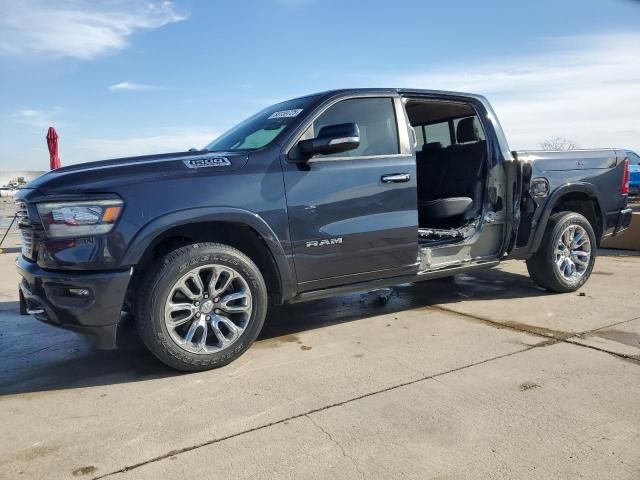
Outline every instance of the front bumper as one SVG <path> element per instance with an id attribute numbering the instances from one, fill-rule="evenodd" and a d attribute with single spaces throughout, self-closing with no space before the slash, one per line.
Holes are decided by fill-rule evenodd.
<path id="1" fill-rule="evenodd" d="M 37 319 L 52 325 L 72 330 L 88 336 L 97 349 L 112 349 L 117 347 L 117 333 L 121 318 L 125 298 L 131 275 L 131 270 L 120 271 L 85 272 L 67 271 L 53 271 L 45 270 L 19 256 L 16 262 L 17 269 L 22 278 L 19 287 L 21 314 L 32 314 Z"/>

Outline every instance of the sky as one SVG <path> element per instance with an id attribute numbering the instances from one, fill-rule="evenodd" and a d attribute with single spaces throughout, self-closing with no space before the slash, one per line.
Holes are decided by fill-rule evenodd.
<path id="1" fill-rule="evenodd" d="M 500 119 L 512 149 L 539 148 L 542 141 L 561 135 L 586 148 L 614 147 L 640 150 L 640 0 L 539 0 L 524 3 L 510 0 L 402 1 L 353 0 L 0 0 L 0 170 L 48 169 L 48 154 L 45 141 L 47 128 L 54 125 L 59 135 L 62 165 L 116 157 L 201 148 L 230 127 L 269 104 L 313 92 L 343 87 L 410 87 L 465 91 L 487 95 Z"/>

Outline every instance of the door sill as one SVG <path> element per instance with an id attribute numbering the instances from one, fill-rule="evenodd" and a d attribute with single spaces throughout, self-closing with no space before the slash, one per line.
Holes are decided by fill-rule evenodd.
<path id="1" fill-rule="evenodd" d="M 442 229 L 422 227 L 418 227 L 418 236 L 421 244 L 428 243 L 430 246 L 435 244 L 459 242 L 474 235 L 478 230 L 478 218 L 464 226 L 456 228 L 446 229 Z"/>

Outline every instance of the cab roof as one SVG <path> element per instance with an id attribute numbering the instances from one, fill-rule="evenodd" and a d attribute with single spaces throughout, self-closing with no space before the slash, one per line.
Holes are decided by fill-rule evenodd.
<path id="1" fill-rule="evenodd" d="M 340 95 L 359 94 L 367 95 L 374 94 L 386 94 L 415 95 L 441 96 L 448 97 L 462 97 L 471 98 L 485 102 L 486 102 L 486 98 L 482 95 L 464 92 L 411 88 L 347 88 L 343 89 L 335 89 L 317 93 L 316 95 L 327 96 L 327 97 Z"/>

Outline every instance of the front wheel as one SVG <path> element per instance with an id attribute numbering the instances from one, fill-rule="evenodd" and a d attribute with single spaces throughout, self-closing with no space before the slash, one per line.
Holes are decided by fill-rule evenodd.
<path id="1" fill-rule="evenodd" d="M 530 276 L 537 284 L 546 289 L 554 292 L 563 293 L 575 291 L 587 281 L 591 274 L 595 263 L 597 246 L 596 239 L 592 226 L 584 216 L 578 213 L 565 211 L 554 214 L 549 220 L 540 248 L 526 263 Z"/>
<path id="2" fill-rule="evenodd" d="M 136 325 L 143 342 L 156 357 L 171 367 L 186 371 L 204 370 L 223 366 L 234 360 L 247 350 L 261 330 L 267 312 L 267 290 L 262 276 L 256 265 L 243 253 L 227 245 L 212 243 L 202 243 L 185 246 L 167 254 L 158 265 L 147 274 L 137 297 L 136 314 Z"/>

